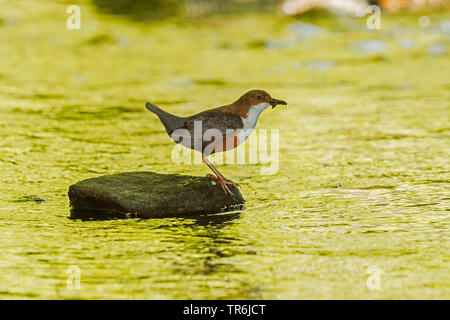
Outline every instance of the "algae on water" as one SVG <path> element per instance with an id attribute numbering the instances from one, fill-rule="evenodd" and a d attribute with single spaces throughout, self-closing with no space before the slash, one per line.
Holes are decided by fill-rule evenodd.
<path id="1" fill-rule="evenodd" d="M 450 90 L 449 35 L 440 27 L 448 17 L 447 12 L 430 12 L 431 27 L 421 28 L 415 15 L 397 14 L 382 16 L 382 30 L 368 31 L 364 19 L 327 16 L 300 18 L 301 22 L 317 26 L 311 37 L 298 37 L 298 19 L 280 17 L 269 12 L 205 17 L 198 21 L 169 20 L 140 22 L 99 12 L 89 1 L 79 1 L 83 13 L 81 30 L 66 29 L 66 2 L 18 0 L 0 3 L 0 105 L 0 243 L 0 298 L 66 298 L 213 299 L 394 298 L 449 299 L 449 140 Z M 225 176 L 239 183 L 248 209 L 210 217 L 135 221 L 71 221 L 69 217 L 68 186 L 82 179 L 128 171 L 148 171 L 205 176 L 210 170 L 204 165 L 175 164 L 170 160 L 173 145 L 159 121 L 145 110 L 145 101 L 153 101 L 173 114 L 186 115 L 232 102 L 235 97 L 252 88 L 261 88 L 289 102 L 287 109 L 275 108 L 262 114 L 257 129 L 280 129 L 279 170 L 276 175 L 260 175 L 261 164 L 217 165 Z M 77 265 L 81 271 L 81 290 L 67 288 L 68 267 Z M 374 291 L 366 286 L 372 269 L 381 270 L 381 288 Z"/>

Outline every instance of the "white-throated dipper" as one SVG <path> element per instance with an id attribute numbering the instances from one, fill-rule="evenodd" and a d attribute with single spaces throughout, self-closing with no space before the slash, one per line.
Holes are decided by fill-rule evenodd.
<path id="1" fill-rule="evenodd" d="M 186 117 L 178 117 L 162 110 L 149 102 L 145 103 L 147 108 L 158 116 L 172 140 L 186 147 L 202 152 L 202 158 L 204 163 L 214 172 L 215 176 L 211 175 L 209 176 L 218 180 L 226 193 L 232 194 L 226 183 L 233 183 L 225 178 L 212 164 L 207 158 L 210 154 L 234 149 L 240 144 L 244 142 L 256 125 L 261 112 L 270 106 L 273 108 L 278 105 L 288 105 L 285 101 L 272 98 L 268 93 L 262 90 L 250 90 L 233 103 L 220 107 L 204 111 L 194 115 Z"/>

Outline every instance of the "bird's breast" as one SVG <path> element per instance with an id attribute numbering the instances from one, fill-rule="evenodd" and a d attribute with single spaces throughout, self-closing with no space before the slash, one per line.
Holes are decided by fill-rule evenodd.
<path id="1" fill-rule="evenodd" d="M 243 143 L 252 132 L 256 125 L 260 115 L 266 108 L 270 106 L 270 104 L 268 103 L 260 103 L 260 104 L 252 106 L 249 110 L 246 116 L 247 117 L 241 117 L 243 123 L 243 127 L 241 131 L 240 131 L 238 135 L 239 139 L 239 143 Z"/>

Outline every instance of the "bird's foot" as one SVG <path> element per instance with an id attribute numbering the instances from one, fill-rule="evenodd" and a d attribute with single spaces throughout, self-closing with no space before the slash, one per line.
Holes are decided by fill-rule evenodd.
<path id="1" fill-rule="evenodd" d="M 207 177 L 217 180 L 218 180 L 221 186 L 225 193 L 231 195 L 233 194 L 228 187 L 227 184 L 234 184 L 234 183 L 226 179 L 224 179 L 215 175 L 209 174 L 207 174 Z"/>
<path id="2" fill-rule="evenodd" d="M 237 185 L 235 186 L 240 186 L 239 184 L 231 180 L 224 178 L 222 179 L 226 182 L 225 183 L 230 184 Z M 206 177 L 211 178 L 217 180 L 219 180 L 219 182 L 221 178 L 215 175 L 209 174 L 207 174 Z"/>
<path id="3" fill-rule="evenodd" d="M 230 195 L 234 194 L 230 191 L 230 190 L 227 185 L 228 182 L 227 181 L 223 179 L 219 179 L 219 181 L 223 190 L 224 190 L 224 192 Z"/>
<path id="4" fill-rule="evenodd" d="M 225 179 L 226 183 L 235 185 L 236 186 L 241 186 L 239 184 L 231 180 L 227 179 Z"/>

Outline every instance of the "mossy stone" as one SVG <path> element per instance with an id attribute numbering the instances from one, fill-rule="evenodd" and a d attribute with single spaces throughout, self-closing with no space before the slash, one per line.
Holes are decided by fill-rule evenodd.
<path id="1" fill-rule="evenodd" d="M 120 218 L 133 217 L 146 218 L 184 216 L 230 211 L 243 208 L 245 201 L 236 185 L 228 185 L 233 194 L 229 195 L 224 192 L 218 182 L 208 177 L 200 177 L 172 174 L 162 174 L 151 172 L 125 172 L 117 174 L 102 176 L 81 181 L 71 186 L 68 193 L 72 209 L 71 217 L 76 218 L 80 216 L 96 218 Z"/>

